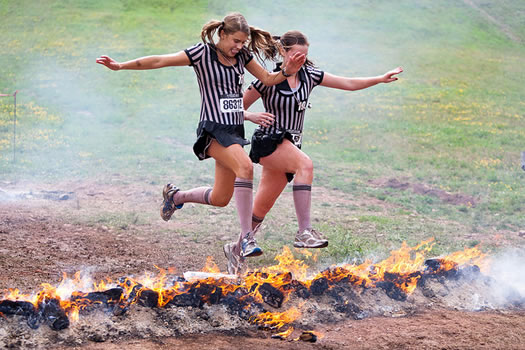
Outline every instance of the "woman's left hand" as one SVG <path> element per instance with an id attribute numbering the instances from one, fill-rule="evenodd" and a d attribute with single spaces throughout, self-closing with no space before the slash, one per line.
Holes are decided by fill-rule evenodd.
<path id="1" fill-rule="evenodd" d="M 394 75 L 396 75 L 402 72 L 404 72 L 403 71 L 402 67 L 397 67 L 397 68 L 390 71 L 384 74 L 383 78 L 383 82 L 385 83 L 389 83 L 398 80 L 398 77 L 394 77 Z"/>
<path id="2" fill-rule="evenodd" d="M 276 117 L 272 114 L 264 112 L 255 113 L 249 112 L 245 112 L 245 119 L 250 121 L 253 123 L 266 127 L 273 125 L 275 118 Z"/>

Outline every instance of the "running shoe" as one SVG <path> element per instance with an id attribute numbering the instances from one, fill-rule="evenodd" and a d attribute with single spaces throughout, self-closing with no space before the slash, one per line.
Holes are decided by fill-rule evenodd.
<path id="1" fill-rule="evenodd" d="M 170 183 L 169 183 L 164 186 L 163 191 L 163 202 L 160 209 L 160 214 L 161 218 L 165 221 L 169 221 L 175 210 L 181 209 L 183 207 L 183 203 L 176 205 L 173 201 L 173 195 L 179 191 L 179 188 Z"/>
<path id="2" fill-rule="evenodd" d="M 244 271 L 244 257 L 235 254 L 234 251 L 235 243 L 226 243 L 223 248 L 225 256 L 227 260 L 227 270 L 229 274 L 241 275 Z"/>
<path id="3" fill-rule="evenodd" d="M 250 237 L 250 236 L 249 232 L 241 242 L 241 256 L 244 257 L 253 257 L 262 255 L 263 253 L 262 249 L 258 246 L 256 239 L 254 237 Z"/>
<path id="4" fill-rule="evenodd" d="M 328 240 L 319 237 L 320 233 L 312 228 L 308 228 L 301 232 L 298 231 L 295 238 L 294 247 L 299 248 L 323 248 L 328 246 Z"/>

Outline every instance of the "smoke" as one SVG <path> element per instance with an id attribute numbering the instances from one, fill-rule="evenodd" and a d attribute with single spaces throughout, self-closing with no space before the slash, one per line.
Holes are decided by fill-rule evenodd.
<path id="1" fill-rule="evenodd" d="M 486 274 L 493 279 L 493 283 L 491 285 L 492 292 L 496 298 L 504 303 L 521 302 L 525 301 L 525 272 L 522 270 L 525 265 L 525 249 L 521 248 L 516 248 L 503 251 L 494 256 L 490 265 L 490 269 Z"/>

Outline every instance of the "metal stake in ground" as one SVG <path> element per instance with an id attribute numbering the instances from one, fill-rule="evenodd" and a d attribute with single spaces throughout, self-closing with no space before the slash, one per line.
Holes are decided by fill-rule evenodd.
<path id="1" fill-rule="evenodd" d="M 16 101 L 16 97 L 18 90 L 16 90 L 13 95 L 14 97 L 14 120 L 13 139 L 13 163 L 16 163 L 16 122 L 17 118 L 16 111 L 17 104 Z"/>

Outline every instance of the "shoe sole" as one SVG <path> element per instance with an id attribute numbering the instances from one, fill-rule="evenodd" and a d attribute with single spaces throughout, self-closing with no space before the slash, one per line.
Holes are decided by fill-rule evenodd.
<path id="1" fill-rule="evenodd" d="M 263 254 L 263 252 L 261 248 L 257 248 L 248 254 L 242 254 L 242 257 L 254 257 L 259 256 Z"/>
<path id="2" fill-rule="evenodd" d="M 306 244 L 302 243 L 300 243 L 294 242 L 294 247 L 299 248 L 324 248 L 328 246 L 328 242 L 322 243 L 321 245 L 311 246 L 307 246 Z"/>
<path id="3" fill-rule="evenodd" d="M 164 189 L 163 190 L 163 196 L 164 200 L 162 205 L 160 209 L 160 215 L 162 219 L 166 222 L 170 220 L 172 216 L 175 211 L 182 208 L 184 203 L 177 205 L 175 205 L 173 211 L 168 215 L 170 216 L 165 216 L 164 209 L 163 211 L 166 202 L 168 198 L 170 191 L 174 191 L 173 195 L 179 191 L 180 189 L 170 183 L 170 184 L 165 185 Z M 167 187 L 170 186 L 169 190 L 165 191 L 166 187 Z"/>

